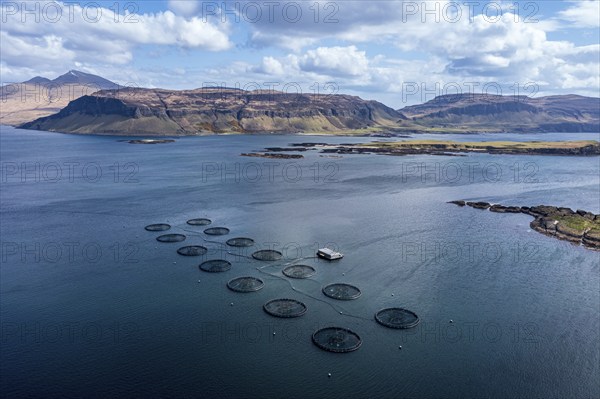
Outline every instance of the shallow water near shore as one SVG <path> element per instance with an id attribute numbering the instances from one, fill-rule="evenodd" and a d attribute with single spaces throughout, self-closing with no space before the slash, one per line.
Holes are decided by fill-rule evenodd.
<path id="1" fill-rule="evenodd" d="M 173 144 L 133 145 L 108 136 L 79 136 L 20 130 L 2 126 L 0 132 L 2 168 L 0 227 L 2 246 L 0 275 L 1 333 L 0 391 L 7 397 L 39 396 L 238 397 L 340 398 L 357 397 L 600 397 L 600 253 L 530 231 L 530 215 L 502 214 L 458 207 L 445 202 L 460 199 L 524 206 L 547 204 L 600 213 L 600 158 L 473 154 L 463 157 L 354 155 L 328 158 L 315 151 L 303 152 L 304 160 L 275 160 L 240 157 L 241 153 L 302 142 L 357 143 L 382 138 L 287 136 L 218 136 L 178 138 Z M 362 346 L 356 352 L 341 354 L 324 352 L 311 343 L 311 333 L 324 326 L 348 327 L 362 338 Z M 466 141 L 599 139 L 599 134 L 555 134 L 530 135 L 415 135 L 416 139 L 442 139 Z M 404 307 L 418 314 L 422 323 L 409 330 L 388 329 L 374 322 L 374 313 L 385 307 Z M 300 300 L 309 308 L 301 318 L 277 319 L 263 312 L 263 304 L 278 297 Z M 358 286 L 362 297 L 352 301 L 338 301 L 323 296 L 321 288 L 336 281 Z M 187 234 L 185 243 L 161 244 L 143 226 L 153 223 L 170 223 L 170 233 Z M 259 292 L 239 293 L 227 289 L 226 282 L 241 275 L 259 277 L 266 285 Z M 287 279 L 280 271 L 290 262 L 306 263 L 317 271 L 308 279 Z M 203 235 L 204 228 L 185 224 L 191 218 L 210 218 L 214 227 L 227 227 L 232 231 L 223 237 Z M 222 257 L 232 263 L 231 271 L 207 274 L 197 268 L 201 262 Z M 264 263 L 246 257 L 257 249 L 277 249 L 285 256 L 281 262 Z M 314 258 L 315 250 L 327 244 L 345 254 L 344 259 L 330 263 Z M 182 245 L 206 245 L 209 254 L 185 258 L 175 252 Z M 249 249 L 229 248 L 222 244 L 231 237 L 251 237 L 257 244 Z"/>

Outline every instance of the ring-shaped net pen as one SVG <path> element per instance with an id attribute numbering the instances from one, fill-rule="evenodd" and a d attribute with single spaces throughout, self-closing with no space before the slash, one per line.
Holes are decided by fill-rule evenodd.
<path id="1" fill-rule="evenodd" d="M 359 288 L 355 286 L 349 284 L 341 283 L 336 283 L 328 285 L 322 289 L 323 294 L 331 298 L 339 300 L 353 300 L 358 298 L 361 296 L 361 292 Z"/>
<path id="2" fill-rule="evenodd" d="M 206 254 L 208 250 L 207 249 L 206 247 L 195 245 L 191 246 L 186 246 L 182 247 L 177 250 L 177 253 L 183 256 L 200 256 Z"/>
<path id="3" fill-rule="evenodd" d="M 261 279 L 253 277 L 239 277 L 229 281 L 226 286 L 233 291 L 245 293 L 258 291 L 263 288 L 265 284 Z"/>
<path id="4" fill-rule="evenodd" d="M 358 334 L 346 328 L 340 327 L 328 327 L 316 331 L 312 336 L 312 340 L 315 345 L 324 350 L 331 352 L 340 353 L 351 352 L 356 350 L 361 346 L 362 341 Z"/>
<path id="5" fill-rule="evenodd" d="M 305 314 L 307 310 L 307 306 L 303 303 L 299 301 L 292 299 L 283 298 L 281 299 L 275 299 L 268 302 L 263 305 L 265 312 L 273 316 L 283 318 L 290 318 L 299 317 Z"/>
<path id="6" fill-rule="evenodd" d="M 196 219 L 191 219 L 186 222 L 188 225 L 195 226 L 204 226 L 209 225 L 213 222 L 209 219 L 203 218 L 194 218 Z"/>
<path id="7" fill-rule="evenodd" d="M 282 273 L 286 276 L 290 278 L 301 279 L 308 278 L 314 275 L 317 271 L 312 266 L 304 265 L 293 265 L 287 267 L 283 269 Z"/>
<path id="8" fill-rule="evenodd" d="M 409 310 L 401 308 L 387 308 L 379 311 L 375 314 L 375 318 L 378 323 L 389 328 L 402 329 L 412 328 L 419 324 L 420 320 L 417 314 Z"/>
<path id="9" fill-rule="evenodd" d="M 262 261 L 275 261 L 279 260 L 283 258 L 283 254 L 281 252 L 274 250 L 261 250 L 254 252 L 252 255 L 253 258 Z"/>
<path id="10" fill-rule="evenodd" d="M 225 272 L 231 269 L 231 263 L 225 260 L 217 259 L 215 260 L 210 260 L 206 261 L 199 265 L 199 268 L 204 271 L 212 273 Z"/>
<path id="11" fill-rule="evenodd" d="M 232 238 L 226 241 L 226 244 L 233 247 L 250 247 L 254 245 L 255 243 L 253 239 L 244 237 L 235 237 L 237 238 Z"/>
<path id="12" fill-rule="evenodd" d="M 216 236 L 225 235 L 229 233 L 230 231 L 228 228 L 224 227 L 211 227 L 213 228 L 208 228 L 204 230 L 204 233 L 208 235 Z"/>
<path id="13" fill-rule="evenodd" d="M 145 230 L 153 232 L 160 232 L 169 230 L 172 227 L 168 224 L 164 223 L 160 223 L 156 224 L 152 224 L 145 226 Z"/>
<path id="14" fill-rule="evenodd" d="M 182 234 L 165 234 L 167 235 L 163 235 L 156 237 L 156 240 L 160 242 L 166 243 L 170 243 L 181 242 L 185 240 L 186 236 Z"/>

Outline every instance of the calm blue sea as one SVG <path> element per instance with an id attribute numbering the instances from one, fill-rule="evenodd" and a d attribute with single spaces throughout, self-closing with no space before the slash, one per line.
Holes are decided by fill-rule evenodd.
<path id="1" fill-rule="evenodd" d="M 222 136 L 179 138 L 174 144 L 132 145 L 116 137 L 68 135 L 0 128 L 1 194 L 0 312 L 1 320 L 0 392 L 3 397 L 70 397 L 377 398 L 487 397 L 492 398 L 600 398 L 600 254 L 529 230 L 530 217 L 522 214 L 499 214 L 446 204 L 453 199 L 481 200 L 511 205 L 558 205 L 600 213 L 600 158 L 471 154 L 465 157 L 352 155 L 332 158 L 309 150 L 300 161 L 241 157 L 241 153 L 302 142 L 350 143 L 373 140 L 366 138 L 294 136 Z M 341 355 L 322 351 L 310 342 L 313 331 L 326 326 L 343 326 L 357 332 L 364 342 L 358 351 Z M 405 307 L 419 314 L 422 323 L 410 330 L 390 330 L 373 321 L 374 312 L 391 306 Z M 264 312 L 261 305 L 274 298 L 294 298 L 307 304 L 307 314 L 297 319 L 275 319 Z M 442 136 L 457 140 L 529 140 L 600 139 L 598 134 L 501 135 Z M 336 301 L 321 295 L 322 286 L 336 282 L 351 283 L 363 290 L 356 301 Z M 171 223 L 171 232 L 187 234 L 185 243 L 161 244 L 143 227 L 152 223 Z M 249 295 L 227 290 L 227 281 L 240 275 L 263 278 L 266 288 Z M 204 216 L 232 231 L 226 237 L 209 237 L 185 220 Z M 318 272 L 307 280 L 282 279 L 281 269 L 292 261 L 313 266 Z M 266 265 L 246 257 L 256 249 L 281 250 L 285 260 Z M 220 258 L 230 260 L 233 269 L 224 273 L 204 273 L 197 267 L 202 261 Z M 342 260 L 330 263 L 313 258 L 316 249 L 328 245 L 346 254 Z M 254 238 L 256 246 L 245 250 L 226 248 L 225 239 L 240 236 Z M 204 245 L 209 253 L 199 258 L 178 256 L 176 249 L 183 245 Z"/>

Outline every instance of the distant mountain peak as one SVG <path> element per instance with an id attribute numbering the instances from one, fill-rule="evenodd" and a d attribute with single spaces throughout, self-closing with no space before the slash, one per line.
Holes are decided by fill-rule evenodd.
<path id="1" fill-rule="evenodd" d="M 71 70 L 66 73 L 58 77 L 52 81 L 52 83 L 61 85 L 62 84 L 70 84 L 91 85 L 96 86 L 100 89 L 104 90 L 109 89 L 116 89 L 120 86 L 113 82 L 102 77 L 96 75 L 75 70 Z"/>
<path id="2" fill-rule="evenodd" d="M 25 84 L 35 84 L 48 85 L 52 84 L 58 86 L 66 84 L 76 84 L 86 86 L 91 86 L 96 87 L 100 90 L 108 90 L 121 88 L 118 84 L 99 76 L 92 74 L 76 70 L 70 70 L 67 72 L 52 80 L 41 76 L 37 76 L 22 83 Z"/>
<path id="3" fill-rule="evenodd" d="M 35 77 L 27 81 L 26 81 L 22 83 L 29 84 L 50 84 L 52 81 L 49 79 L 45 77 L 39 76 L 35 76 Z"/>
<path id="4" fill-rule="evenodd" d="M 62 75 L 69 75 L 82 77 L 83 76 L 98 76 L 92 74 L 76 70 L 69 70 L 66 74 Z"/>

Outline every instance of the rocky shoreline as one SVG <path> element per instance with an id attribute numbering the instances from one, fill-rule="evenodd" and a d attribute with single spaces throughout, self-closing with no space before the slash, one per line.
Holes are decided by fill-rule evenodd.
<path id="1" fill-rule="evenodd" d="M 161 144 L 172 143 L 176 141 L 172 139 L 135 139 L 133 140 L 120 140 L 118 141 L 125 142 L 126 142 L 130 144 L 144 144 L 148 145 L 153 144 Z"/>
<path id="2" fill-rule="evenodd" d="M 530 223 L 530 227 L 534 230 L 541 233 L 558 239 L 572 242 L 593 250 L 600 250 L 600 216 L 584 210 L 573 210 L 569 208 L 544 205 L 530 207 L 524 206 L 507 206 L 485 202 L 469 202 L 462 200 L 458 200 L 448 202 L 462 207 L 469 206 L 476 209 L 487 210 L 499 213 L 523 213 L 534 217 L 534 220 Z"/>
<path id="3" fill-rule="evenodd" d="M 273 159 L 301 159 L 305 157 L 303 155 L 291 154 L 268 153 L 260 153 L 256 152 L 258 153 L 244 153 L 240 154 L 241 156 L 250 157 L 255 157 Z"/>

